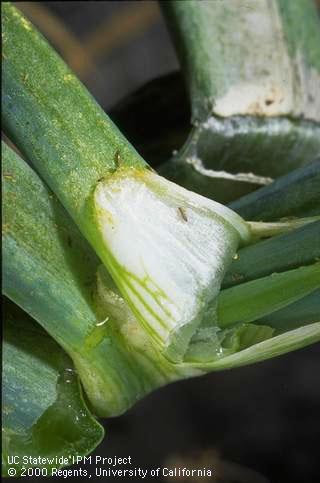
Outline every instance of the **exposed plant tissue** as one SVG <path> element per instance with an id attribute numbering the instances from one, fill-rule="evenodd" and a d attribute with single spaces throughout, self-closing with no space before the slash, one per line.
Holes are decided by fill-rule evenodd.
<path id="1" fill-rule="evenodd" d="M 158 166 L 153 159 L 144 160 L 134 147 L 136 124 L 146 122 L 136 109 L 129 143 L 49 44 L 19 10 L 19 4 L 2 3 L 3 38 L 3 124 L 7 142 L 3 142 L 3 292 L 6 298 L 3 371 L 3 475 L 25 476 L 23 463 L 43 476 L 88 476 L 79 470 L 60 469 L 89 457 L 105 435 L 98 418 L 120 416 L 146 395 L 169 383 L 224 369 L 233 369 L 284 354 L 320 341 L 320 188 L 319 27 L 310 0 L 253 0 L 249 2 L 173 1 L 161 3 L 169 26 L 173 33 L 189 93 L 192 117 L 188 121 L 189 134 L 172 158 Z M 142 470 L 130 468 L 127 473 L 111 469 L 95 476 L 142 477 Z M 159 132 L 160 145 L 176 134 L 174 126 Z M 164 477 L 189 476 L 190 470 L 168 470 Z M 133 118 L 129 101 L 128 119 Z"/>

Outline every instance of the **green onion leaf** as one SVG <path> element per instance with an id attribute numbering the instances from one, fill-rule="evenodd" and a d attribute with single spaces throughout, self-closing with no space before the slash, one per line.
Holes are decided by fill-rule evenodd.
<path id="1" fill-rule="evenodd" d="M 3 375 L 3 424 L 2 441 L 3 475 L 7 476 L 8 468 L 12 467 L 17 471 L 16 476 L 21 475 L 22 468 L 36 467 L 48 470 L 72 464 L 75 457 L 87 455 L 99 444 L 105 434 L 103 428 L 92 416 L 84 400 L 79 380 L 71 361 L 60 347 L 28 316 L 12 303 L 6 302 L 4 308 Z M 15 458 L 16 464 L 12 465 L 8 459 Z M 31 458 L 35 460 L 25 462 L 23 458 Z M 39 457 L 45 459 L 39 462 Z"/>

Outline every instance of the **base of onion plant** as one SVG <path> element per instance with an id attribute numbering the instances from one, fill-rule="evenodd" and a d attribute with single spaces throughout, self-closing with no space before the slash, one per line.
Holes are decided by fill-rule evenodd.
<path id="1" fill-rule="evenodd" d="M 239 248 L 264 238 L 295 230 L 316 221 L 314 217 L 277 223 L 248 222 L 229 208 L 171 183 L 154 172 L 120 133 L 62 61 L 27 21 L 10 5 L 4 4 L 4 102 L 3 115 L 6 132 L 42 178 L 16 154 L 4 145 L 4 293 L 36 320 L 71 358 L 95 413 L 101 416 L 114 416 L 122 413 L 147 393 L 166 383 L 216 370 L 259 361 L 320 340 L 320 321 L 313 321 L 294 329 L 287 323 L 285 333 L 278 334 L 274 326 L 262 323 L 264 318 L 310 296 L 320 285 L 319 261 L 302 259 L 287 268 L 280 264 L 279 273 L 267 273 L 221 291 L 221 285 L 227 271 L 239 257 Z M 255 263 L 263 263 L 259 255 Z"/>
<path id="2" fill-rule="evenodd" d="M 7 132 L 52 188 L 111 273 L 121 292 L 142 325 L 147 328 L 153 339 L 172 361 L 181 360 L 194 333 L 205 313 L 215 313 L 215 301 L 223 275 L 241 243 L 247 243 L 252 235 L 252 228 L 237 215 L 226 208 L 177 186 L 152 173 L 149 168 L 90 97 L 84 88 L 30 24 L 11 6 L 5 5 L 4 10 L 4 40 L 5 58 L 4 81 L 4 122 Z M 90 132 L 96 143 L 88 143 L 81 132 Z M 42 102 L 41 97 L 44 90 L 55 95 Z M 39 136 L 39 132 L 46 132 L 50 119 L 50 136 Z M 212 265 L 206 262 L 210 255 Z M 9 39 L 14 35 L 14 45 Z M 18 110 L 12 103 L 14 97 Z M 58 88 L 62 81 L 63 89 Z"/>
<path id="3" fill-rule="evenodd" d="M 192 359 L 196 361 L 194 348 L 203 343 L 215 346 L 219 322 L 218 296 L 222 280 L 240 246 L 259 236 L 274 234 L 283 230 L 283 224 L 271 226 L 271 233 L 264 224 L 249 224 L 227 208 L 175 185 L 153 173 L 88 95 L 83 87 L 35 30 L 13 7 L 6 5 L 4 9 L 5 84 L 4 95 L 4 119 L 7 132 L 51 186 L 109 270 L 141 329 L 147 333 L 155 347 L 171 363 L 182 363 L 192 344 Z M 282 301 L 268 304 L 270 311 L 278 309 L 317 288 L 318 270 L 306 270 L 306 285 L 297 283 L 294 271 L 280 278 L 280 282 L 295 287 Z M 60 327 L 50 328 L 51 332 L 72 356 L 75 352 L 72 340 L 67 341 L 66 330 Z M 92 393 L 101 413 L 112 411 L 110 400 L 108 409 L 104 409 L 103 399 L 97 387 Z M 78 125 L 95 138 L 96 144 L 85 143 Z M 50 93 L 56 92 L 54 99 L 49 96 L 46 103 L 40 102 L 44 84 Z M 267 314 L 258 308 L 250 322 Z M 85 371 L 89 387 L 94 382 L 89 370 Z M 46 132 L 50 120 L 50 136 L 39 136 L 39 132 Z M 284 229 L 296 228 L 296 221 L 288 222 Z M 43 314 L 35 313 L 34 317 L 42 321 Z M 12 297 L 21 299 L 21 294 L 10 293 Z M 263 293 L 264 280 L 257 288 Z M 61 79 L 64 88 L 56 90 Z M 78 359 L 78 367 L 87 365 Z M 14 34 L 14 46 L 9 40 Z M 209 326 L 217 322 L 217 329 Z M 121 359 L 121 355 L 114 356 L 114 360 Z M 122 398 L 119 407 L 126 404 Z M 12 103 L 14 98 L 18 111 Z M 30 124 L 31 108 L 33 120 Z"/>
<path id="4" fill-rule="evenodd" d="M 240 240 L 247 242 L 250 237 L 250 225 L 225 207 L 175 186 L 148 170 L 137 173 L 135 169 L 117 173 L 107 180 L 99 183 L 94 197 L 101 234 L 101 240 L 111 260 L 115 279 L 127 297 L 123 298 L 105 269 L 94 255 L 55 198 L 26 163 L 4 145 L 3 149 L 4 187 L 4 288 L 6 295 L 16 302 L 38 321 L 72 357 L 95 411 L 103 416 L 119 414 L 148 392 L 170 381 L 199 374 L 214 369 L 217 361 L 250 346 L 259 360 L 259 348 L 254 352 L 255 345 L 276 335 L 274 327 L 254 322 L 303 298 L 320 286 L 319 263 L 315 263 L 317 245 L 310 256 L 299 256 L 289 247 L 299 242 L 302 248 L 316 240 L 320 222 L 312 223 L 263 243 L 260 252 L 257 244 L 242 249 L 235 255 Z M 238 263 L 245 276 L 234 278 L 239 285 L 220 291 L 221 281 L 226 286 Z M 274 245 L 278 251 L 286 250 L 288 260 L 270 263 L 270 254 L 275 250 Z M 252 267 L 261 263 L 264 252 L 268 266 L 264 270 L 253 272 Z M 264 358 L 273 355 L 271 343 L 269 349 L 261 353 Z M 303 331 L 299 344 L 304 345 L 306 335 Z M 308 237 L 298 236 L 301 231 L 311 232 Z M 228 265 L 231 274 L 224 277 Z M 251 261 L 243 267 L 242 259 Z M 294 342 L 298 345 L 299 331 Z M 202 249 L 197 250 L 200 241 Z"/>

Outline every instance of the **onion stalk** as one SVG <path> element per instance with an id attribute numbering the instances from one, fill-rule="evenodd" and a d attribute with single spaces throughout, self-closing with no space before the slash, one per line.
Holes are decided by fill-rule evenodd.
<path id="1" fill-rule="evenodd" d="M 294 257 L 274 269 L 280 273 L 256 273 L 248 266 L 248 280 L 223 290 L 221 286 L 228 270 L 239 257 L 238 249 L 248 250 L 263 237 L 286 232 L 288 237 L 314 226 L 317 216 L 277 223 L 248 222 L 231 209 L 175 184 L 156 174 L 131 146 L 63 62 L 28 21 L 11 4 L 3 4 L 4 29 L 3 121 L 6 133 L 32 166 L 3 144 L 4 214 L 4 293 L 38 322 L 71 358 L 95 414 L 106 417 L 121 414 L 147 393 L 169 382 L 219 369 L 238 366 L 268 358 L 319 340 L 320 324 L 318 320 L 300 326 L 279 335 L 274 324 L 263 324 L 264 318 L 309 297 L 320 288 L 319 261 Z M 289 241 L 282 235 L 276 242 L 285 247 Z M 255 261 L 261 263 L 259 249 Z"/>
<path id="2" fill-rule="evenodd" d="M 231 195 L 239 196 L 239 191 L 252 191 L 293 169 L 312 161 L 319 155 L 320 123 L 320 99 L 319 95 L 320 73 L 319 51 L 320 41 L 319 17 L 313 1 L 305 0 L 253 0 L 249 2 L 221 2 L 189 0 L 161 3 L 175 43 L 190 98 L 192 116 L 189 137 L 179 151 L 161 170 L 162 174 L 191 190 L 201 190 L 202 194 L 226 202 L 233 200 L 219 190 L 219 181 L 224 187 L 229 181 Z M 262 27 L 257 30 L 257 22 Z"/>
<path id="3" fill-rule="evenodd" d="M 193 327 L 193 331 L 180 361 L 172 361 L 164 349 L 150 334 L 149 327 L 138 319 L 123 298 L 105 269 L 98 260 L 58 201 L 36 174 L 15 152 L 3 145 L 4 201 L 4 292 L 41 324 L 44 329 L 63 347 L 72 359 L 96 413 L 105 416 L 120 414 L 148 392 L 171 381 L 202 374 L 207 371 L 215 369 L 217 361 L 232 354 L 244 350 L 241 341 L 246 336 L 246 345 L 255 345 L 273 336 L 274 329 L 267 325 L 248 324 L 300 299 L 320 286 L 319 263 L 280 273 L 275 277 L 271 275 L 216 293 L 216 286 L 211 286 L 214 301 L 207 306 L 197 327 Z M 285 338 L 284 351 L 289 350 Z M 295 345 L 299 344 L 296 332 Z M 302 336 L 301 346 L 306 344 Z M 316 332 L 312 340 L 317 340 Z"/>
<path id="4" fill-rule="evenodd" d="M 45 41 L 13 6 L 4 4 L 4 50 L 5 54 L 3 116 L 6 132 L 49 184 L 110 272 L 123 296 L 127 301 L 137 318 L 168 358 L 174 361 L 181 361 L 191 339 L 206 312 L 215 302 L 223 276 L 240 244 L 249 242 L 252 237 L 252 227 L 228 208 L 181 188 L 153 173 L 92 99 L 84 88 Z M 255 237 L 259 230 L 264 230 L 264 225 L 255 226 Z M 95 143 L 88 141 L 83 132 L 88 132 Z M 214 263 L 206 263 L 210 255 Z M 42 100 L 45 91 L 49 99 Z M 136 252 L 129 250 L 133 243 Z"/>
<path id="5" fill-rule="evenodd" d="M 2 470 L 4 476 L 10 476 L 9 467 L 12 471 L 12 460 L 18 475 L 28 466 L 48 469 L 62 467 L 73 462 L 73 458 L 81 457 L 92 451 L 100 442 L 105 434 L 103 428 L 91 414 L 85 402 L 79 378 L 75 372 L 72 362 L 61 348 L 27 314 L 10 302 L 4 302 L 3 376 L 2 399 L 3 404 L 2 429 Z M 26 465 L 24 461 L 26 457 L 36 459 L 35 463 Z M 39 463 L 39 456 L 51 461 L 51 464 Z"/>

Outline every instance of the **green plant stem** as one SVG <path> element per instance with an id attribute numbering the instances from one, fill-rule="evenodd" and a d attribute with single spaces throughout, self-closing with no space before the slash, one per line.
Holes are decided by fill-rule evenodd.
<path id="1" fill-rule="evenodd" d="M 8 135 L 51 187 L 110 272 L 117 285 L 140 322 L 148 331 L 160 348 L 173 358 L 181 359 L 194 330 L 200 321 L 209 297 L 217 296 L 223 272 L 240 243 L 248 240 L 248 228 L 242 219 L 223 206 L 195 195 L 165 180 L 151 171 L 62 61 L 26 19 L 12 5 L 4 4 L 4 81 L 3 112 L 4 122 Z M 206 251 L 219 253 L 219 257 L 214 257 L 215 264 L 209 265 L 202 261 L 207 258 Z M 165 239 L 174 238 L 166 246 L 157 242 L 159 237 Z M 187 255 L 183 253 L 180 241 L 184 239 L 190 241 L 184 245 Z M 166 263 L 159 263 L 159 256 L 166 259 Z M 125 210 L 124 206 L 133 206 L 134 210 Z M 150 239 L 155 244 L 154 250 L 150 248 Z M 132 244 L 136 249 L 136 253 L 131 252 Z M 195 257 L 194 244 L 199 252 Z M 203 233 L 207 233 L 207 239 L 203 240 Z M 132 238 L 129 242 L 128 229 Z M 185 302 L 188 298 L 188 312 Z M 159 255 L 153 255 L 156 249 Z M 176 295 L 172 301 L 172 292 Z M 174 223 L 176 230 L 171 229 Z M 155 211 L 158 215 L 156 223 Z"/>
<path id="2" fill-rule="evenodd" d="M 245 99 L 248 93 L 243 86 L 251 87 L 251 95 L 255 96 L 254 89 L 263 81 L 283 88 L 281 72 L 289 70 L 285 88 L 281 92 L 285 95 L 292 89 L 296 78 L 301 78 L 298 69 L 294 62 L 290 63 L 292 59 L 302 64 L 308 77 L 313 69 L 320 74 L 319 47 L 320 42 L 319 23 L 315 6 L 309 0 L 293 0 L 289 2 L 278 0 L 254 2 L 249 6 L 241 1 L 235 5 L 228 2 L 199 2 L 195 0 L 174 0 L 162 4 L 172 31 L 190 92 L 194 120 L 201 121 L 212 114 L 223 117 L 251 114 L 275 116 L 283 114 L 292 115 L 292 111 L 283 111 L 285 107 L 276 96 L 263 92 L 262 97 L 266 102 L 260 105 L 258 96 L 257 105 L 252 105 L 254 98 Z M 299 86 L 300 91 L 294 93 L 294 105 L 290 106 L 293 111 L 301 101 L 299 97 L 307 87 L 302 80 Z M 251 23 L 251 15 L 257 15 L 265 27 L 257 36 L 256 25 Z M 306 100 L 301 105 L 306 118 L 316 118 L 318 114 L 309 112 L 309 117 L 304 110 L 312 106 L 313 99 L 308 107 Z M 222 100 L 232 93 L 235 97 L 232 102 L 223 104 Z M 236 94 L 241 95 L 243 104 L 237 104 Z M 275 60 L 281 65 L 280 72 L 275 67 Z M 296 58 L 299 52 L 303 60 Z"/>
<path id="3" fill-rule="evenodd" d="M 218 323 L 220 327 L 224 328 L 235 324 L 239 322 L 251 322 L 290 304 L 303 297 L 309 293 L 320 287 L 320 261 L 312 265 L 295 269 L 280 273 L 277 273 L 224 290 L 220 293 L 218 301 Z"/>
<path id="4" fill-rule="evenodd" d="M 40 179 L 24 161 L 4 144 L 2 148 L 3 162 L 4 193 L 3 230 L 3 289 L 5 294 L 28 313 L 62 346 L 72 359 L 84 385 L 85 389 L 92 404 L 98 414 L 104 416 L 120 414 L 130 406 L 139 394 L 144 394 L 148 387 L 152 387 L 149 374 L 137 370 L 121 336 L 111 323 L 96 327 L 107 315 L 96 306 L 96 296 L 97 272 L 100 262 L 82 236 L 53 193 L 48 190 Z"/>
<path id="5" fill-rule="evenodd" d="M 222 288 L 226 288 L 266 276 L 275 272 L 281 272 L 293 269 L 304 265 L 308 265 L 320 260 L 320 220 L 306 225 L 284 234 L 243 248 L 239 250 L 238 255 L 233 261 L 223 280 Z"/>
<path id="6" fill-rule="evenodd" d="M 310 165 L 298 170 L 299 177 L 296 181 L 289 199 L 287 191 L 286 176 L 281 181 L 281 188 L 283 195 L 282 203 L 272 201 L 272 197 L 264 199 L 256 198 L 256 203 L 252 202 L 250 206 L 250 213 L 241 215 L 248 219 L 264 219 L 269 221 L 271 206 L 280 213 L 270 220 L 276 220 L 284 216 L 311 216 L 316 214 L 317 203 L 320 214 L 318 191 L 320 191 L 320 162 L 311 162 L 319 153 L 319 147 L 308 157 L 302 146 L 303 131 L 308 132 L 306 122 L 283 119 L 254 117 L 229 120 L 215 119 L 215 132 L 208 130 L 201 135 L 209 140 L 200 152 L 205 170 L 199 171 L 197 164 L 168 160 L 185 142 L 190 132 L 190 113 L 188 109 L 188 99 L 182 77 L 181 72 L 174 72 L 160 78 L 152 80 L 119 103 L 110 113 L 112 117 L 142 155 L 166 177 L 191 190 L 220 202 L 229 203 L 262 186 L 260 185 L 226 177 L 222 177 L 219 171 L 228 169 L 232 172 L 256 171 L 252 161 L 268 167 L 264 175 L 273 177 L 277 174 L 272 168 L 283 164 L 282 159 L 291 152 L 295 160 L 298 155 L 303 163 L 310 160 Z M 294 173 L 286 175 L 291 183 Z M 265 217 L 256 218 L 261 212 L 266 213 Z M 274 192 L 278 181 L 270 186 Z M 299 138 L 299 151 L 295 148 Z M 162 90 L 166 92 L 166 97 L 160 94 Z M 306 136 L 306 142 L 310 142 L 310 136 Z M 261 196 L 266 191 L 262 187 Z"/>
<path id="7" fill-rule="evenodd" d="M 320 153 L 320 100 L 318 87 L 320 76 L 319 48 L 320 42 L 319 20 L 314 4 L 308 0 L 262 0 L 248 5 L 244 2 L 228 2 L 187 0 L 183 1 L 176 0 L 162 3 L 177 49 L 186 83 L 189 88 L 193 128 L 187 141 L 175 157 L 161 168 L 162 174 L 175 182 L 211 198 L 229 202 L 234 193 L 239 196 L 248 193 L 295 168 L 313 161 Z M 257 32 L 254 16 L 265 27 Z M 222 193 L 228 185 L 232 195 Z M 285 71 L 286 83 L 282 82 Z"/>
<path id="8" fill-rule="evenodd" d="M 277 222 L 247 222 L 249 226 L 252 236 L 252 240 L 263 238 L 267 238 L 286 233 L 314 222 L 320 220 L 320 214 L 319 216 L 289 220 L 285 220 Z"/>
<path id="9" fill-rule="evenodd" d="M 267 315 L 254 322 L 258 324 L 270 326 L 276 329 L 276 334 L 282 333 L 307 325 L 314 323 L 319 321 L 320 307 L 320 291 L 319 289 L 312 292 L 305 297 L 277 311 Z"/>
<path id="10" fill-rule="evenodd" d="M 87 217 L 82 215 L 88 209 L 87 202 L 99 179 L 114 171 L 118 165 L 144 167 L 145 163 L 135 150 L 125 139 L 81 83 L 32 25 L 13 5 L 6 3 L 2 5 L 3 13 L 3 120 L 8 136 L 48 182 L 63 204 L 79 224 L 86 223 Z"/>
<path id="11" fill-rule="evenodd" d="M 201 368 L 213 371 L 233 368 L 255 363 L 284 354 L 291 351 L 302 348 L 310 344 L 315 343 L 320 341 L 320 322 L 316 322 L 308 326 L 299 328 L 285 333 L 259 343 L 241 351 L 211 363 L 205 364 L 201 364 Z"/>
<path id="12" fill-rule="evenodd" d="M 299 168 L 284 176 L 278 179 L 268 186 L 264 187 L 229 204 L 229 207 L 238 213 L 247 220 L 254 220 L 275 221 L 285 217 L 311 216 L 320 214 L 320 158 L 306 166 Z"/>
<path id="13" fill-rule="evenodd" d="M 92 417 L 84 400 L 79 379 L 69 358 L 59 346 L 26 313 L 5 299 L 4 306 L 3 374 L 2 399 L 3 403 L 2 432 L 3 475 L 8 477 L 8 470 L 12 465 L 8 458 L 17 460 L 14 467 L 19 477 L 24 468 L 34 467 L 50 469 L 65 466 L 61 458 L 72 464 L 72 458 L 88 455 L 100 442 L 104 435 L 103 427 Z M 25 464 L 22 458 L 26 456 L 44 459 L 44 463 L 32 464 Z M 50 458 L 54 463 L 49 463 Z"/>
<path id="14" fill-rule="evenodd" d="M 72 358 L 90 399 L 97 413 L 104 416 L 116 415 L 122 412 L 147 393 L 164 384 L 178 379 L 200 375 L 210 370 L 215 370 L 216 359 L 222 358 L 223 352 L 214 350 L 210 355 L 211 363 L 183 362 L 173 365 L 153 345 L 150 339 L 142 329 L 106 274 L 101 279 L 101 271 L 96 258 L 53 194 L 49 192 L 34 172 L 11 150 L 4 145 L 3 151 L 4 187 L 4 292 L 28 312 L 62 345 Z M 263 357 L 274 354 L 272 345 L 268 345 Z M 230 367 L 238 363 L 245 364 L 245 360 L 240 357 L 235 362 L 231 358 Z M 301 331 L 300 346 L 305 344 L 305 333 Z M 283 338 L 285 353 L 291 345 Z M 256 312 L 257 317 L 266 312 L 263 307 Z M 298 333 L 292 348 L 298 347 Z M 265 285 L 260 283 L 260 288 L 263 293 Z M 212 317 L 211 326 L 216 322 Z M 307 340 L 313 341 L 316 336 Z M 254 357 L 259 360 L 257 353 Z"/>
<path id="15" fill-rule="evenodd" d="M 192 302 L 199 303 L 192 314 L 190 330 L 175 354 L 181 364 L 170 362 L 153 347 L 145 333 L 148 323 L 138 325 L 132 314 L 123 327 L 108 321 L 108 312 L 100 319 L 100 299 L 98 306 L 91 302 L 97 293 L 91 291 L 96 275 L 97 262 L 86 259 L 87 248 L 75 250 L 76 240 L 83 240 L 77 231 L 69 238 L 69 218 L 64 220 L 60 230 L 50 198 L 38 178 L 28 184 L 23 167 L 18 162 L 15 174 L 8 170 L 5 175 L 13 203 L 6 203 L 9 211 L 6 241 L 6 293 L 29 312 L 66 349 L 73 359 L 96 411 L 103 415 L 118 415 L 147 392 L 171 380 L 197 373 L 198 367 L 183 363 L 183 353 L 207 306 L 218 293 L 223 272 L 240 242 L 248 241 L 248 229 L 243 220 L 221 206 L 167 182 L 148 170 L 144 162 L 104 114 L 73 75 L 28 22 L 14 7 L 6 4 L 4 8 L 4 118 L 7 132 L 50 185 L 111 272 L 140 322 L 141 314 L 132 301 L 134 297 L 149 309 L 150 293 L 165 312 L 171 294 L 157 285 L 158 279 L 131 271 L 114 253 L 118 249 L 134 264 L 138 258 L 130 249 L 141 249 L 142 259 L 148 249 L 158 271 L 169 265 L 168 254 L 175 263 L 173 271 L 163 273 L 171 283 L 177 276 L 175 291 L 180 290 L 183 307 L 190 308 Z M 129 203 L 141 192 L 146 194 L 147 203 L 142 203 L 143 213 L 148 213 L 149 230 L 140 230 L 144 235 L 131 241 L 133 236 L 140 235 L 137 206 Z M 130 311 L 111 284 L 106 290 L 121 301 L 126 315 Z M 122 228 L 126 236 L 111 239 L 114 252 L 105 241 L 118 234 Z M 181 336 L 174 324 L 169 329 L 169 335 Z M 161 204 L 160 217 L 155 217 L 154 205 Z M 166 232 L 157 233 L 161 221 L 166 227 Z M 216 265 L 214 271 L 208 263 L 209 254 Z M 39 209 L 38 197 L 44 192 L 44 201 Z M 43 213 L 35 223 L 35 212 Z M 198 285 L 199 266 L 203 277 Z M 187 265 L 187 278 L 181 272 Z M 213 256 L 213 248 L 222 253 Z M 193 290 L 201 287 L 195 298 Z M 140 296 L 142 291 L 147 291 L 147 297 Z M 178 237 L 172 228 L 173 224 L 177 229 Z M 153 353 L 150 358 L 145 347 Z M 213 239 L 215 231 L 221 235 Z M 154 242 L 150 250 L 150 238 Z M 126 199 L 127 189 L 131 196 Z M 191 268 L 186 264 L 191 259 Z M 263 314 L 257 310 L 257 317 Z"/>

